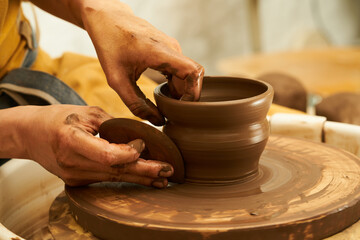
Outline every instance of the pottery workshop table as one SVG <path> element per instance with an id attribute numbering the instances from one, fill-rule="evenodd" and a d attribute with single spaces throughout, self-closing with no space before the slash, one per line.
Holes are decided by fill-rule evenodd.
<path id="1" fill-rule="evenodd" d="M 273 72 L 279 72 L 291 75 L 297 78 L 302 82 L 309 92 L 315 93 L 325 96 L 337 92 L 347 91 L 354 92 L 360 92 L 360 48 L 322 48 L 324 49 L 293 51 L 295 52 L 287 52 L 268 54 L 262 54 L 245 57 L 235 57 L 221 60 L 218 64 L 218 68 L 224 75 L 239 76 L 256 77 L 263 74 Z"/>

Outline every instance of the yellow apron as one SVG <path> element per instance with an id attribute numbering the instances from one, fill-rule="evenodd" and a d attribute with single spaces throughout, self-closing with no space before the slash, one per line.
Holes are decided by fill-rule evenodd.
<path id="1" fill-rule="evenodd" d="M 23 15 L 20 9 L 20 0 L 0 0 L 0 79 L 10 70 L 21 66 L 28 48 L 27 42 L 25 37 L 21 37 L 20 33 L 27 29 L 27 37 L 31 36 L 30 25 Z"/>

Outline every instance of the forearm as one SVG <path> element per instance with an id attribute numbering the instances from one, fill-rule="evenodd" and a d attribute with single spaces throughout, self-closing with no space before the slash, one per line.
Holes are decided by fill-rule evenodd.
<path id="1" fill-rule="evenodd" d="M 24 123 L 27 119 L 28 107 L 16 107 L 7 109 L 0 110 L 0 158 L 27 158 L 28 156 L 23 139 L 24 134 L 23 133 L 23 127 Z"/>
<path id="2" fill-rule="evenodd" d="M 83 2 L 85 1 L 83 0 L 30 0 L 31 2 L 37 6 L 45 11 L 58 17 L 62 19 L 72 23 L 80 27 L 83 27 L 80 10 Z"/>
<path id="3" fill-rule="evenodd" d="M 101 0 L 103 1 L 97 0 L 29 0 L 34 4 L 45 11 L 54 15 L 64 20 L 72 23 L 82 28 L 84 28 L 83 18 L 82 18 L 87 11 L 95 11 L 93 10 L 100 11 L 106 4 L 106 7 L 116 6 L 118 9 L 119 5 L 124 11 L 128 12 L 132 12 L 130 7 L 126 4 L 122 3 L 118 0 Z"/>

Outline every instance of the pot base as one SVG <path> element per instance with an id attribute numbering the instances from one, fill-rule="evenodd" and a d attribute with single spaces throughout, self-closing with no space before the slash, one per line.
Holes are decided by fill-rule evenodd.
<path id="1" fill-rule="evenodd" d="M 238 239 L 242 238 L 255 239 L 318 239 L 332 235 L 342 230 L 359 219 L 360 203 L 360 162 L 358 158 L 342 150 L 321 144 L 298 139 L 271 136 L 260 161 L 259 175 L 250 181 L 246 182 L 220 186 L 189 184 L 172 184 L 166 189 L 160 190 L 127 183 L 101 183 L 79 188 L 66 187 L 66 193 L 69 199 L 70 208 L 79 224 L 97 236 L 104 239 L 118 239 L 120 235 L 127 239 Z"/>

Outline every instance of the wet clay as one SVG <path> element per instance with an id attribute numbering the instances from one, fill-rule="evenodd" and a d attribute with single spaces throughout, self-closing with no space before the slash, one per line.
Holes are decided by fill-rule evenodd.
<path id="1" fill-rule="evenodd" d="M 272 101 L 273 91 L 270 85 L 260 81 L 243 78 L 223 77 L 204 77 L 201 95 L 199 102 L 189 102 L 181 101 L 171 98 L 169 88 L 166 83 L 159 85 L 154 92 L 155 99 L 159 110 L 167 119 L 163 131 L 178 147 L 182 155 L 185 166 L 185 178 L 187 182 L 225 184 L 240 181 L 246 181 L 258 174 L 258 161 L 267 141 L 269 134 L 269 128 L 266 116 Z"/>
<path id="2" fill-rule="evenodd" d="M 160 190 L 127 183 L 100 183 L 78 188 L 65 187 L 72 212 L 80 225 L 89 230 L 102 239 L 118 239 L 120 235 L 125 239 L 169 239 L 176 240 L 191 239 L 230 240 L 235 239 L 293 239 L 320 239 L 335 234 L 353 223 L 359 218 L 360 204 L 360 162 L 358 158 L 342 150 L 318 143 L 292 138 L 270 136 L 268 143 L 260 159 L 259 174 L 250 180 L 227 185 L 186 183 L 182 184 L 172 184 L 166 189 Z"/>
<path id="3" fill-rule="evenodd" d="M 49 212 L 49 220 L 48 229 L 51 234 L 52 238 L 45 238 L 48 240 L 53 239 L 57 239 L 62 240 L 60 239 L 79 240 L 99 240 L 89 232 L 84 229 L 79 225 L 77 223 L 71 214 L 69 207 L 68 199 L 63 191 L 54 201 L 51 206 Z"/>
<path id="4" fill-rule="evenodd" d="M 303 84 L 296 78 L 288 74 L 283 73 L 279 72 L 271 72 L 260 75 L 256 78 L 271 84 L 274 90 L 274 97 L 273 102 L 280 105 L 291 108 L 306 112 L 307 106 L 307 92 Z"/>
<path id="5" fill-rule="evenodd" d="M 165 189 L 160 190 L 130 183 L 99 183 L 79 188 L 66 187 L 65 191 L 68 197 L 70 209 L 79 225 L 88 230 L 101 239 L 146 239 L 205 239 L 209 240 L 234 239 L 319 239 L 335 234 L 358 220 L 360 208 L 360 162 L 358 158 L 344 151 L 324 145 L 303 140 L 273 136 L 269 138 L 269 128 L 266 118 L 266 114 L 270 106 L 273 94 L 271 86 L 265 82 L 242 78 L 218 77 L 205 77 L 200 102 L 188 102 L 171 99 L 167 84 L 163 84 L 156 88 L 155 97 L 159 110 L 168 120 L 163 131 L 172 139 L 181 152 L 185 166 L 185 184 L 172 183 Z M 150 146 L 145 138 L 148 134 L 153 142 L 152 133 L 119 140 L 137 127 L 114 121 L 102 126 L 101 136 L 110 141 L 126 143 L 135 139 L 143 139 L 146 146 Z M 132 126 L 127 129 L 122 133 L 123 126 Z M 160 138 L 159 147 L 163 144 Z"/>
<path id="6" fill-rule="evenodd" d="M 138 152 L 142 151 L 140 157 L 147 160 L 154 160 L 166 162 L 172 165 L 174 169 L 174 173 L 172 177 L 169 178 L 169 181 L 180 183 L 184 182 L 184 164 L 180 152 L 176 146 L 164 133 L 149 125 L 135 120 L 122 118 L 115 118 L 106 121 L 100 125 L 99 131 L 100 137 L 105 139 L 111 143 L 126 143 L 133 146 Z M 145 150 L 143 145 L 143 141 L 145 144 Z"/>

